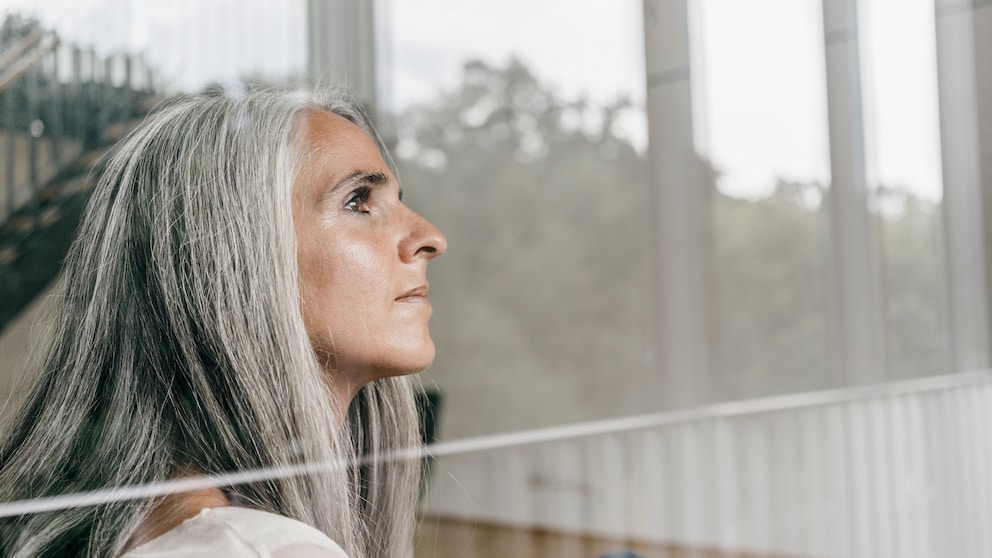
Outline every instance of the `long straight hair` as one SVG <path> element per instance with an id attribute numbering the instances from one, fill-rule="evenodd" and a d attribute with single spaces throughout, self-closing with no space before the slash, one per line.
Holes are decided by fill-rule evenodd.
<path id="1" fill-rule="evenodd" d="M 361 388 L 344 417 L 309 342 L 301 314 L 291 196 L 304 152 L 301 121 L 309 111 L 322 110 L 341 115 L 366 130 L 389 158 L 363 112 L 340 91 L 217 92 L 179 99 L 156 111 L 118 146 L 92 195 L 64 269 L 53 339 L 28 400 L 4 430 L 0 450 L 0 502 L 170 480 L 186 471 L 209 474 L 310 463 L 330 465 L 319 472 L 225 487 L 231 502 L 294 518 L 326 532 L 353 558 L 406 556 L 411 553 L 413 518 L 419 476 L 418 461 L 380 459 L 394 450 L 418 444 L 418 430 L 410 378 L 380 379 Z M 133 532 L 160 500 L 153 497 L 0 519 L 0 554 L 7 556 L 62 555 L 112 556 L 124 551 Z"/>

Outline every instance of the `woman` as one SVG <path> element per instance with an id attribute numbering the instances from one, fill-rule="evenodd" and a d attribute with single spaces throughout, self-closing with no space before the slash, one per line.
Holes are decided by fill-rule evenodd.
<path id="1" fill-rule="evenodd" d="M 398 187 L 378 137 L 356 106 L 334 92 L 263 91 L 233 95 L 217 93 L 179 100 L 158 111 L 120 145 L 96 187 L 64 271 L 61 311 L 37 387 L 0 445 L 0 502 L 297 464 L 329 464 L 315 472 L 147 499 L 127 500 L 0 520 L 0 555 L 122 555 L 233 555 L 243 547 L 264 548 L 278 555 L 385 557 L 409 555 L 419 471 L 417 461 L 376 458 L 419 443 L 409 374 L 423 369 L 433 360 L 425 272 L 428 261 L 445 250 L 446 240 L 436 228 L 402 204 Z"/>

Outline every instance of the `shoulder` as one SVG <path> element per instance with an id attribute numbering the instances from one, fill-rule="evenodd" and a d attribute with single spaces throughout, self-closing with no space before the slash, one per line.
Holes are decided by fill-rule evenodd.
<path id="1" fill-rule="evenodd" d="M 136 558 L 206 557 L 224 556 L 270 558 L 348 558 L 340 546 L 317 529 L 298 521 L 283 516 L 252 509 L 228 506 L 229 507 L 206 508 L 167 533 L 124 554 L 122 558 Z"/>

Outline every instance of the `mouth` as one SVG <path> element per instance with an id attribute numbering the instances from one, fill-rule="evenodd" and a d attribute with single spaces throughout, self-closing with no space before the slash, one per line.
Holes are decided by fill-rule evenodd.
<path id="1" fill-rule="evenodd" d="M 429 288 L 427 285 L 420 285 L 420 286 L 413 288 L 396 298 L 396 302 L 419 303 L 428 303 L 427 295 Z"/>

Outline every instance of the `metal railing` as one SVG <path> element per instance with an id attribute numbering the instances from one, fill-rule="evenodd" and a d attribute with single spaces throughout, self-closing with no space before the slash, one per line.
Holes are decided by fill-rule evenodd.
<path id="1" fill-rule="evenodd" d="M 174 6 L 132 10 L 126 1 L 97 2 L 87 1 L 70 4 L 78 17 L 70 20 L 58 15 L 68 10 L 43 9 L 39 6 L 0 13 L 5 18 L 0 29 L 0 267 L 17 255 L 9 247 L 45 221 L 44 206 L 60 193 L 45 186 L 87 151 L 99 146 L 107 132 L 132 116 L 135 103 L 144 97 L 183 90 L 196 91 L 209 84 L 231 85 L 241 81 L 301 79 L 305 56 L 301 35 L 305 29 L 305 3 L 297 1 L 266 0 L 247 10 L 183 0 Z M 135 42 L 135 29 L 155 30 L 155 40 Z M 154 18 L 161 11 L 182 15 L 175 20 L 159 21 Z"/>
<path id="2" fill-rule="evenodd" d="M 54 49 L 59 43 L 58 38 L 54 33 L 41 29 L 36 29 L 28 35 L 16 42 L 0 54 L 0 91 L 6 88 L 35 64 L 43 56 Z"/>
<path id="3" fill-rule="evenodd" d="M 0 265 L 15 258 L 10 249 L 52 219 L 60 200 L 77 192 L 79 186 L 56 183 L 61 175 L 73 167 L 78 173 L 80 159 L 89 151 L 105 144 L 115 125 L 135 117 L 139 102 L 154 93 L 154 81 L 139 57 L 120 55 L 100 58 L 92 51 L 61 43 L 53 33 L 37 28 L 22 37 L 0 37 L 0 187 Z"/>
<path id="4" fill-rule="evenodd" d="M 692 410 L 437 445 L 431 490 L 422 510 L 433 530 L 444 524 L 473 525 L 477 533 L 495 527 L 511 533 L 555 533 L 574 540 L 612 541 L 614 547 L 641 549 L 646 555 L 683 556 L 763 557 L 967 558 L 992 556 L 992 416 L 992 373 L 980 372 L 930 378 L 900 383 L 722 404 Z M 500 541 L 480 536 L 473 541 L 475 556 L 497 556 Z M 575 556 L 574 552 L 557 554 L 546 546 L 534 556 Z M 435 541 L 437 533 L 421 533 L 421 541 Z"/>
<path id="5" fill-rule="evenodd" d="M 47 286 L 58 273 L 72 239 L 95 175 L 92 171 L 106 147 L 133 127 L 154 101 L 156 84 L 140 57 L 121 54 L 100 57 L 91 49 L 82 49 L 63 41 L 33 20 L 9 16 L 0 27 L 0 302 L 0 331 Z"/>

